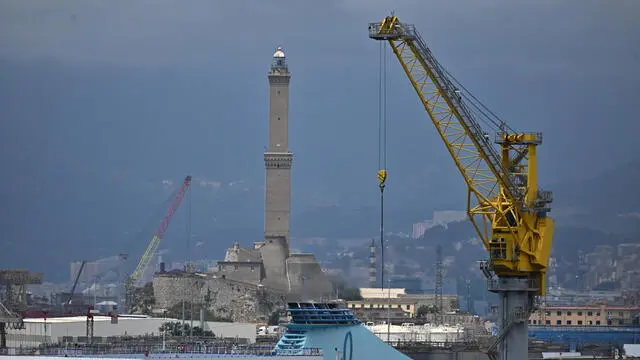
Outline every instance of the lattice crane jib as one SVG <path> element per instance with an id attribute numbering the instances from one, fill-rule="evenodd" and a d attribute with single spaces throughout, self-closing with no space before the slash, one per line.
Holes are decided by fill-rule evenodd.
<path id="1" fill-rule="evenodd" d="M 492 144 L 490 136 L 481 128 L 451 77 L 437 61 L 413 25 L 401 23 L 396 16 L 389 16 L 378 22 L 369 24 L 369 38 L 388 42 L 462 175 L 468 187 L 467 211 L 471 221 L 489 253 L 491 269 L 498 277 L 521 277 L 530 279 L 541 295 L 545 293 L 545 275 L 549 258 L 554 224 L 552 219 L 546 216 L 552 193 L 538 189 L 536 147 L 543 141 L 540 133 L 516 133 L 503 127 L 493 141 L 499 145 L 498 149 Z"/>
<path id="2" fill-rule="evenodd" d="M 155 255 L 160 242 L 168 228 L 170 222 L 175 212 L 180 205 L 191 184 L 192 176 L 186 176 L 181 187 L 177 193 L 166 214 L 151 240 L 132 275 L 127 280 L 127 287 L 136 286 L 140 286 L 145 284 L 139 284 L 140 279 L 142 278 L 150 262 Z"/>

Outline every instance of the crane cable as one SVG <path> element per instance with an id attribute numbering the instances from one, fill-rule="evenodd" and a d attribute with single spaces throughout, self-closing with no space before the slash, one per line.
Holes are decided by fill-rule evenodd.
<path id="1" fill-rule="evenodd" d="M 384 194 L 385 184 L 387 177 L 386 162 L 387 156 L 386 151 L 387 129 L 387 118 L 386 93 L 387 81 L 386 77 L 387 69 L 387 55 L 386 42 L 381 42 L 379 49 L 379 63 L 378 86 L 378 165 L 377 178 L 380 191 L 380 235 L 381 257 L 381 289 L 384 289 L 384 274 L 385 270 L 384 253 L 385 244 L 384 243 Z"/>

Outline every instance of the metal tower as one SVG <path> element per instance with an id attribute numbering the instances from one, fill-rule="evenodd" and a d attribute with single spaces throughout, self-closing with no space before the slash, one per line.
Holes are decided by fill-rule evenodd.
<path id="1" fill-rule="evenodd" d="M 438 320 L 439 324 L 443 322 L 443 316 L 444 312 L 443 305 L 443 273 L 442 252 L 442 248 L 439 244 L 436 249 L 435 280 L 435 305 L 437 310 Z"/>
<path id="2" fill-rule="evenodd" d="M 376 250 L 375 239 L 372 239 L 370 246 L 370 258 L 369 279 L 369 285 L 371 288 L 375 288 L 377 284 L 376 267 Z"/>

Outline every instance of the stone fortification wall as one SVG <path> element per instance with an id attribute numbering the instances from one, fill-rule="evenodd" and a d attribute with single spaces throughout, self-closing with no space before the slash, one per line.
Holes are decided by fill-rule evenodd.
<path id="1" fill-rule="evenodd" d="M 313 254 L 293 254 L 286 260 L 287 276 L 290 286 L 291 293 L 299 296 L 301 301 L 308 301 L 312 300 L 317 301 L 325 300 L 330 298 L 332 294 L 332 285 L 326 276 L 322 271 Z"/>
<path id="2" fill-rule="evenodd" d="M 165 309 L 169 308 L 184 301 L 194 303 L 202 303 L 217 316 L 231 319 L 235 322 L 267 322 L 274 312 L 279 312 L 285 308 L 286 304 L 285 294 L 271 289 L 228 279 L 201 274 L 157 274 L 153 281 L 154 296 L 156 301 L 155 307 Z"/>
<path id="3" fill-rule="evenodd" d="M 257 285 L 264 279 L 264 269 L 261 262 L 218 262 L 218 274 L 221 278 L 223 274 L 227 279 L 239 281 Z"/>
<path id="4" fill-rule="evenodd" d="M 260 251 L 265 270 L 266 277 L 264 283 L 273 288 L 288 290 L 289 286 L 287 279 L 287 275 L 285 262 L 289 256 L 289 249 L 287 241 L 284 236 L 266 236 L 264 242 L 260 247 Z"/>

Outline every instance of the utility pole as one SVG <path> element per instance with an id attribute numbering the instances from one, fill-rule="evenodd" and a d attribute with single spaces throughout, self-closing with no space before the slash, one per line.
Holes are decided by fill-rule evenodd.
<path id="1" fill-rule="evenodd" d="M 389 284 L 388 289 L 388 295 L 387 314 L 387 343 L 391 342 L 390 341 L 390 325 L 391 327 L 390 318 L 390 314 L 391 300 L 390 302 L 391 297 L 390 292 L 391 294 L 391 280 L 389 276 L 388 281 Z"/>
<path id="2" fill-rule="evenodd" d="M 466 288 L 467 292 L 466 296 L 467 304 L 467 312 L 471 314 L 472 313 L 471 304 L 472 304 L 470 296 L 470 290 L 471 284 L 470 280 L 467 280 L 466 283 Z"/>

